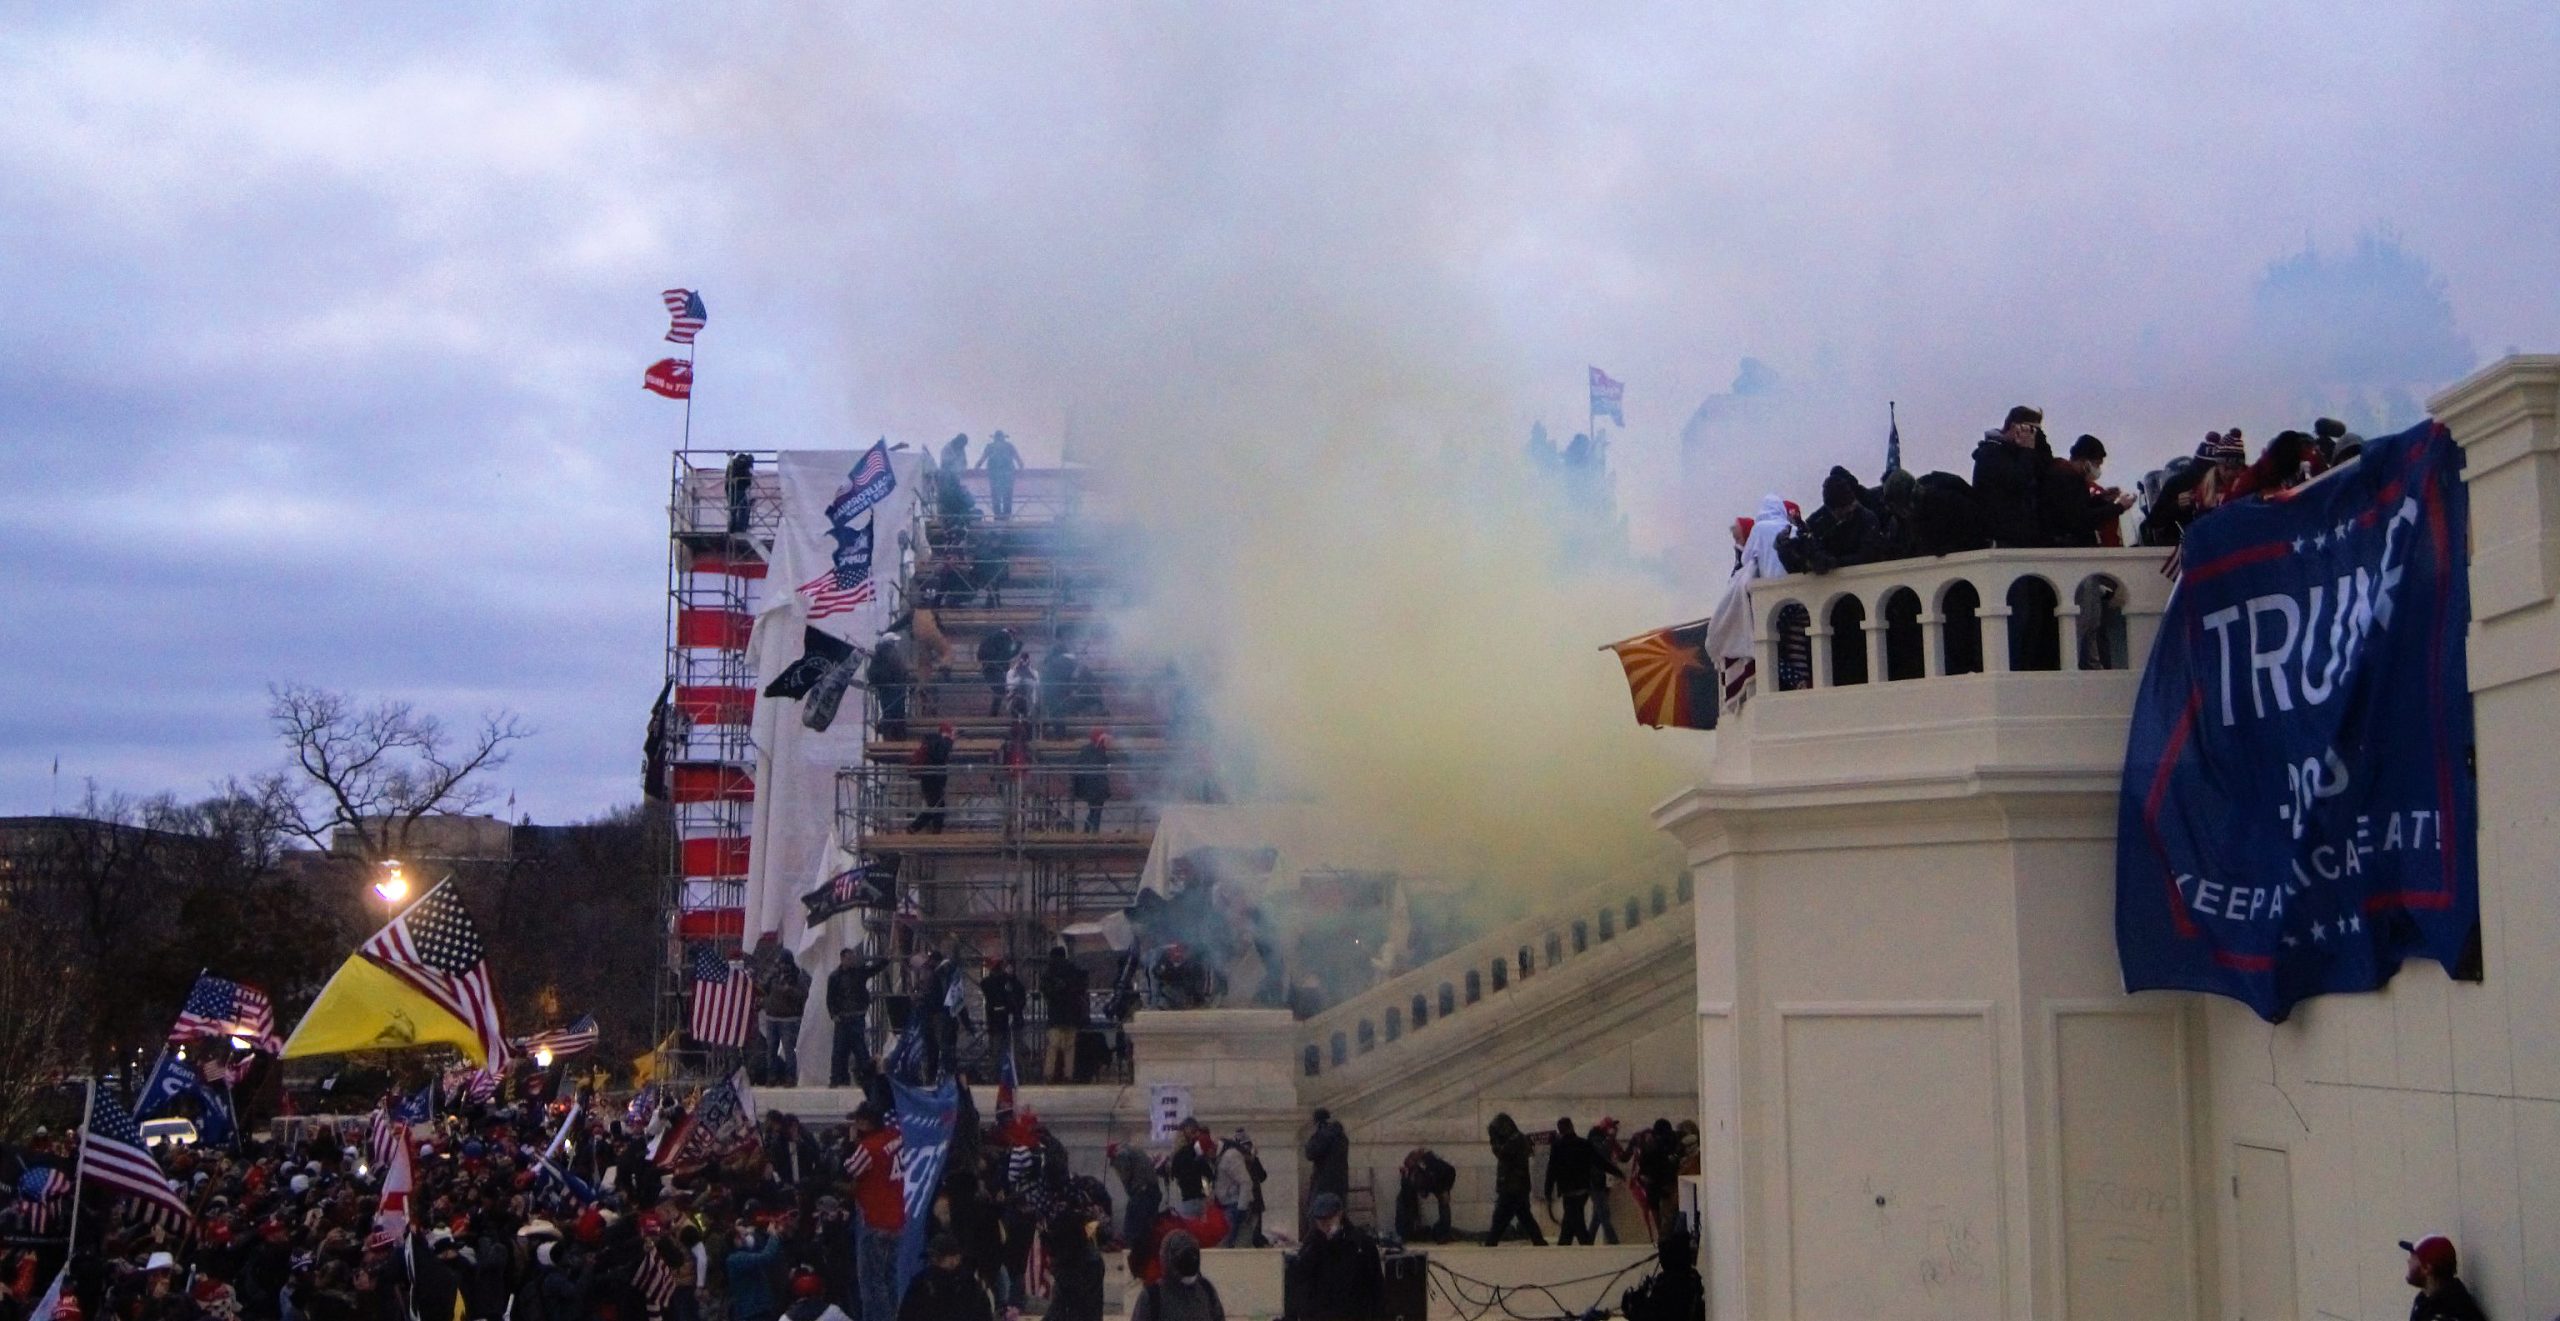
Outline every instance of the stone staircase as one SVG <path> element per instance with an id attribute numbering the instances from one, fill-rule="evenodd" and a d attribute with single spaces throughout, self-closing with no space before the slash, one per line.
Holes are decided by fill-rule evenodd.
<path id="1" fill-rule="evenodd" d="M 1492 1162 L 1484 1130 L 1494 1114 L 1506 1111 L 1532 1134 L 1550 1129 L 1560 1115 L 1582 1127 L 1613 1115 L 1630 1131 L 1659 1118 L 1695 1118 L 1698 1069 L 1694 980 L 1695 923 L 1689 883 L 1679 882 L 1607 884 L 1505 927 L 1298 1024 L 1297 1086 L 1302 1106 L 1332 1109 L 1353 1137 L 1353 1184 L 1373 1178 L 1382 1217 L 1391 1216 L 1397 1169 L 1410 1148 L 1429 1145 L 1461 1170 L 1453 1200 L 1456 1225 L 1480 1229 L 1490 1218 Z M 1622 1234 L 1639 1234 L 1633 1204 L 1620 1197 L 1615 1218 Z"/>

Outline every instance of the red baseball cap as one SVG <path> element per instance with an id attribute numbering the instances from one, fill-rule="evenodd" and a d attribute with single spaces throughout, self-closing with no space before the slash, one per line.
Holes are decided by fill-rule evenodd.
<path id="1" fill-rule="evenodd" d="M 2448 1237 L 2441 1235 L 2429 1235 L 2413 1242 L 2401 1240 L 2397 1246 L 2417 1257 L 2422 1264 L 2433 1273 L 2448 1276 L 2456 1274 L 2458 1269 L 2458 1258 L 2455 1246 Z"/>

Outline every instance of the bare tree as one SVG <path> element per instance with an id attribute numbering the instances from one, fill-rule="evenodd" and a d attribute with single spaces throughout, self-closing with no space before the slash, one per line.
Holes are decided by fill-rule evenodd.
<path id="1" fill-rule="evenodd" d="M 11 952 L 0 960 L 0 1139 L 18 1140 L 33 1123 L 43 1094 L 76 1068 L 81 1056 L 74 1039 L 71 1009 L 77 998 L 64 992 L 76 973 L 67 952 L 46 937 L 52 935 L 24 909 L 0 904 L 0 946 Z"/>
<path id="2" fill-rule="evenodd" d="M 485 714 L 468 741 L 455 740 L 438 719 L 407 702 L 388 699 L 361 708 L 347 695 L 309 685 L 271 685 L 270 719 L 292 758 L 291 768 L 264 778 L 259 785 L 283 830 L 326 850 L 343 834 L 367 864 L 402 853 L 412 826 L 424 816 L 464 814 L 495 796 L 485 774 L 506 764 L 515 744 L 533 733 L 516 715 L 503 709 Z"/>

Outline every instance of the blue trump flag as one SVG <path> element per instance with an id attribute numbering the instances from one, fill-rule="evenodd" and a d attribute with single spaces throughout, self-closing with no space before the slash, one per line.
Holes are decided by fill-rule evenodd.
<path id="1" fill-rule="evenodd" d="M 2476 790 L 2469 764 L 2474 731 L 2466 665 L 2468 518 L 2459 451 L 2446 429 L 2431 422 L 2365 446 L 2359 462 L 2279 497 L 2231 504 L 2192 525 L 2182 546 L 2183 575 L 2162 620 L 2131 725 L 2119 810 L 2116 932 L 2125 988 L 2195 990 L 2237 998 L 2272 1023 L 2309 995 L 2378 989 L 2410 955 L 2433 959 L 2460 977 L 2477 945 Z"/>
<path id="2" fill-rule="evenodd" d="M 903 1185 L 906 1219 L 897 1254 L 897 1296 L 902 1298 L 909 1284 L 924 1266 L 930 1210 L 946 1167 L 954 1131 L 957 1109 L 956 1084 L 948 1073 L 929 1086 L 920 1085 L 892 1076 L 899 1131 L 898 1173 Z"/>

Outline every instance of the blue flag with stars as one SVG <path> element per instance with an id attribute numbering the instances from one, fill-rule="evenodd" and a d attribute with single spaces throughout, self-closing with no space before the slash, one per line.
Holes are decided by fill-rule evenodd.
<path id="1" fill-rule="evenodd" d="M 2470 617 L 2467 507 L 2460 452 L 2447 430 L 2431 422 L 2365 446 L 2357 463 L 2273 498 L 2241 500 L 2195 522 L 2182 544 L 2183 573 L 2160 624 L 2131 725 L 2119 806 L 2116 933 L 2126 989 L 2176 988 L 2230 996 L 2277 1023 L 2307 996 L 2378 989 L 2411 957 L 2432 958 L 2457 977 L 2478 976 L 2477 799 L 2470 758 L 2474 738 L 2465 642 Z"/>

